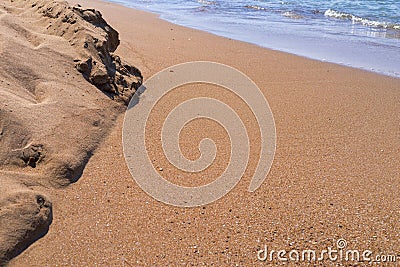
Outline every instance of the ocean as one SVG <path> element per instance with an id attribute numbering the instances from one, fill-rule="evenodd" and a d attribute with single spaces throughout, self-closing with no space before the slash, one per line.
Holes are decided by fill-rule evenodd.
<path id="1" fill-rule="evenodd" d="M 287 52 L 314 59 L 346 65 L 400 78 L 400 0 L 316 0 L 294 1 L 262 0 L 241 1 L 236 0 L 108 0 L 126 6 L 153 12 L 161 15 L 161 18 L 177 24 L 202 30 L 226 37 L 255 44 L 272 49 Z"/>

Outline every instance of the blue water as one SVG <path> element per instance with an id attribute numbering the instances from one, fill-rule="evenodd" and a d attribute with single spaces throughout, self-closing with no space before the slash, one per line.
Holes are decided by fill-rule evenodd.
<path id="1" fill-rule="evenodd" d="M 294 1 L 260 0 L 249 0 L 245 1 L 235 0 L 108 0 L 110 1 L 160 14 L 162 18 L 177 24 L 207 31 L 222 36 L 252 43 L 265 47 L 311 58 L 340 64 L 368 70 L 400 78 L 400 0 L 316 0 Z"/>

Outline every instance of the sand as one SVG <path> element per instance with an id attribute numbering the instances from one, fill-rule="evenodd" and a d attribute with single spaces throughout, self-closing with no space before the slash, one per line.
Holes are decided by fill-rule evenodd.
<path id="1" fill-rule="evenodd" d="M 1 47 L 0 54 L 0 100 L 0 193 L 0 265 L 19 253 L 37 239 L 46 233 L 52 220 L 52 202 L 46 190 L 59 188 L 76 181 L 80 176 L 88 160 L 112 126 L 118 114 L 123 113 L 126 103 L 140 83 L 141 77 L 137 69 L 124 66 L 119 57 L 113 54 L 119 43 L 118 33 L 105 22 L 98 13 L 78 7 L 72 9 L 68 4 L 48 1 L 2 1 L 0 8 Z"/>
<path id="2" fill-rule="evenodd" d="M 268 101 L 275 118 L 277 134 L 277 149 L 271 171 L 262 186 L 253 193 L 246 191 L 257 163 L 259 143 L 256 124 L 239 100 L 232 98 L 220 88 L 201 85 L 184 87 L 163 104 L 153 116 L 148 139 L 150 154 L 157 168 L 162 167 L 164 175 L 178 183 L 195 186 L 207 182 L 221 172 L 226 164 L 227 139 L 223 130 L 210 122 L 194 123 L 185 128 L 181 141 L 183 152 L 193 158 L 199 157 L 198 141 L 205 136 L 212 136 L 221 149 L 214 166 L 200 175 L 183 175 L 168 163 L 159 144 L 160 122 L 175 103 L 191 97 L 206 95 L 224 100 L 241 113 L 250 129 L 251 159 L 245 174 L 237 186 L 228 195 L 213 203 L 199 208 L 178 208 L 158 202 L 142 191 L 131 176 L 126 166 L 121 143 L 123 115 L 112 110 L 115 103 L 87 82 L 74 67 L 73 56 L 63 60 L 54 57 L 58 71 L 53 74 L 54 78 L 72 83 L 74 95 L 61 98 L 70 104 L 65 104 L 65 114 L 75 113 L 80 120 L 67 120 L 74 124 L 61 128 L 77 131 L 74 136 L 55 135 L 52 140 L 43 135 L 41 140 L 69 147 L 81 146 L 84 141 L 93 153 L 78 180 L 66 187 L 42 186 L 28 185 L 52 201 L 52 222 L 46 235 L 37 241 L 10 262 L 10 266 L 110 266 L 202 266 L 263 266 L 284 264 L 274 256 L 274 260 L 262 262 L 257 259 L 257 251 L 267 245 L 270 250 L 313 249 L 319 251 L 335 246 L 338 239 L 346 239 L 349 249 L 370 250 L 376 253 L 400 255 L 400 198 L 398 193 L 400 185 L 400 80 L 364 71 L 298 57 L 171 24 L 152 14 L 98 1 L 85 1 L 84 5 L 100 10 L 107 22 L 119 32 L 120 44 L 115 52 L 141 71 L 145 79 L 165 68 L 178 63 L 196 60 L 210 60 L 233 66 L 248 75 L 260 88 Z M 86 109 L 92 99 L 92 112 L 86 113 L 90 119 L 101 114 L 107 118 L 101 134 L 93 133 L 82 110 L 76 110 L 76 105 Z M 65 57 L 72 52 L 65 42 L 63 49 L 56 49 L 59 39 L 47 48 L 58 51 L 58 56 Z M 319 266 L 349 266 L 350 262 L 326 261 L 312 263 Z M 43 121 L 43 112 L 29 111 L 34 121 Z M 21 115 L 18 120 L 25 127 L 31 129 L 35 123 L 23 120 Z M 32 169 L 25 167 L 15 171 L 31 176 Z M 7 40 L 2 37 L 0 46 L 4 55 Z M 28 54 L 40 62 L 39 50 Z M 2 168 L 2 177 L 10 173 L 8 164 Z M 50 75 L 39 66 L 36 72 L 40 75 Z M 46 114 L 61 111 L 45 106 Z M 20 106 L 26 101 L 19 97 L 15 102 Z M 23 108 L 15 105 L 15 112 L 23 112 Z M 54 38 L 45 33 L 41 38 Z M 309 266 L 307 262 L 301 262 L 297 265 Z M 4 28 L 4 10 L 1 24 Z M 11 36 L 16 33 L 0 32 Z M 39 164 L 35 171 L 42 169 Z M 27 40 L 20 36 L 18 40 Z"/>

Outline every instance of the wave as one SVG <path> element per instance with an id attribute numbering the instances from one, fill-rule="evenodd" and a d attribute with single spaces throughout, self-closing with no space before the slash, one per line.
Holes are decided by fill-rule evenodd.
<path id="1" fill-rule="evenodd" d="M 212 1 L 202 0 L 198 0 L 198 3 L 208 5 L 216 5 L 217 3 L 218 2 Z"/>
<path id="2" fill-rule="evenodd" d="M 267 10 L 267 8 L 262 7 L 254 5 L 246 5 L 245 8 L 259 10 Z"/>
<path id="3" fill-rule="evenodd" d="M 303 16 L 299 14 L 292 11 L 290 11 L 282 13 L 283 16 L 293 19 L 300 19 L 304 18 Z"/>
<path id="4" fill-rule="evenodd" d="M 275 11 L 274 13 L 280 13 L 282 16 L 294 19 L 300 19 L 304 18 L 303 16 L 299 14 L 292 11 L 283 12 L 279 11 L 280 12 Z M 267 11 L 272 11 L 267 8 L 255 5 L 245 5 L 244 8 L 256 10 Z M 283 1 L 282 4 L 284 4 Z"/>
<path id="5" fill-rule="evenodd" d="M 329 9 L 324 12 L 324 16 L 334 18 L 341 19 L 350 20 L 354 23 L 363 24 L 361 25 L 367 26 L 380 28 L 400 30 L 400 25 L 381 21 L 370 20 L 370 19 L 359 17 L 352 14 L 342 12 L 331 9 Z"/>

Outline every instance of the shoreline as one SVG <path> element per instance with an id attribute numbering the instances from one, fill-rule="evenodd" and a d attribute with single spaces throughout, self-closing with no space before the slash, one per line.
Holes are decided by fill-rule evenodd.
<path id="1" fill-rule="evenodd" d="M 257 260 L 257 252 L 266 245 L 272 249 L 314 249 L 319 251 L 334 246 L 339 239 L 346 239 L 350 248 L 397 254 L 400 250 L 398 242 L 400 229 L 399 196 L 400 181 L 398 173 L 400 140 L 398 131 L 400 108 L 400 79 L 332 63 L 323 62 L 269 49 L 169 23 L 151 13 L 97 0 L 91 0 L 79 4 L 100 10 L 105 20 L 119 32 L 121 43 L 116 52 L 128 62 L 142 71 L 145 80 L 162 69 L 180 63 L 199 60 L 219 62 L 234 67 L 249 76 L 260 88 L 267 99 L 275 118 L 278 140 L 274 163 L 263 185 L 252 194 L 246 191 L 257 164 L 257 137 L 256 124 L 241 106 L 241 102 L 226 95 L 220 88 L 190 87 L 174 95 L 179 101 L 198 96 L 207 96 L 225 100 L 245 117 L 251 143 L 251 155 L 248 168 L 239 184 L 228 194 L 216 202 L 197 208 L 178 208 L 160 203 L 144 193 L 131 176 L 126 166 L 121 143 L 123 116 L 119 115 L 111 131 L 92 156 L 78 181 L 65 188 L 45 191 L 53 201 L 53 221 L 47 234 L 10 262 L 9 266 L 80 265 L 117 265 L 122 266 L 149 265 L 198 265 L 204 263 L 217 266 L 245 266 L 266 264 Z M 180 173 L 169 165 L 159 146 L 159 122 L 176 104 L 173 97 L 162 105 L 154 116 L 151 133 L 147 140 L 155 166 L 162 167 L 166 176 L 179 177 Z M 191 156 L 197 157 L 198 140 L 209 134 L 223 147 L 228 147 L 223 129 L 204 122 L 188 127 L 182 137 L 183 150 Z M 193 174 L 186 182 L 188 186 L 200 183 L 204 177 L 215 177 L 224 166 L 223 156 L 217 158 L 215 167 L 200 175 Z M 271 264 L 284 265 L 275 257 Z M 72 0 L 68 3 L 80 3 Z"/>
<path id="2" fill-rule="evenodd" d="M 173 19 L 171 14 L 166 13 L 164 14 L 156 9 L 150 10 L 140 6 L 134 8 L 128 4 L 109 1 L 103 1 L 106 2 L 155 14 L 161 19 L 171 23 L 196 30 L 202 31 L 222 37 L 252 44 L 263 48 L 299 56 L 309 59 L 336 64 L 343 66 L 359 69 L 391 77 L 400 78 L 400 66 L 396 66 L 397 61 L 391 57 L 398 55 L 394 48 L 388 49 L 394 45 L 389 37 L 384 44 L 375 37 L 370 40 L 364 39 L 348 41 L 348 37 L 353 40 L 354 36 L 337 36 L 326 40 L 322 37 L 323 33 L 306 32 L 304 36 L 300 35 L 293 36 L 293 30 L 285 29 L 284 34 L 270 27 L 268 32 L 261 32 L 257 27 L 253 29 L 257 33 L 253 34 L 248 32 L 250 27 L 248 24 L 244 31 L 239 27 L 229 24 L 225 27 L 234 27 L 228 31 L 221 26 L 206 23 L 203 25 L 195 20 L 192 22 L 185 16 Z M 378 55 L 376 47 L 380 47 Z M 269 38 L 262 38 L 265 34 Z M 314 45 L 317 41 L 320 45 Z"/>
<path id="3" fill-rule="evenodd" d="M 123 4 L 105 0 L 90 0 L 89 4 L 90 3 L 96 3 L 101 6 L 106 5 L 117 6 L 123 9 L 126 8 L 142 14 L 143 15 L 148 15 L 155 18 L 165 22 L 173 26 L 177 26 L 180 28 L 190 29 L 191 30 L 213 36 L 219 38 L 225 39 L 231 41 L 238 42 L 242 43 L 246 45 L 252 46 L 269 51 L 273 53 L 283 54 L 300 58 L 306 60 L 319 62 L 325 64 L 332 64 L 337 66 L 356 70 L 372 74 L 396 79 L 400 79 L 400 72 L 395 74 L 384 73 L 369 69 L 361 67 L 352 66 L 348 64 L 329 61 L 322 59 L 315 58 L 293 52 L 290 52 L 282 50 L 263 46 L 259 44 L 229 37 L 227 36 L 217 34 L 207 30 L 198 29 L 193 27 L 182 25 L 178 23 L 171 22 L 170 20 L 162 18 L 162 14 L 158 14 L 158 13 L 139 8 L 131 7 L 127 6 Z M 77 4 L 82 3 L 78 0 L 68 0 L 66 1 L 72 4 Z"/>

